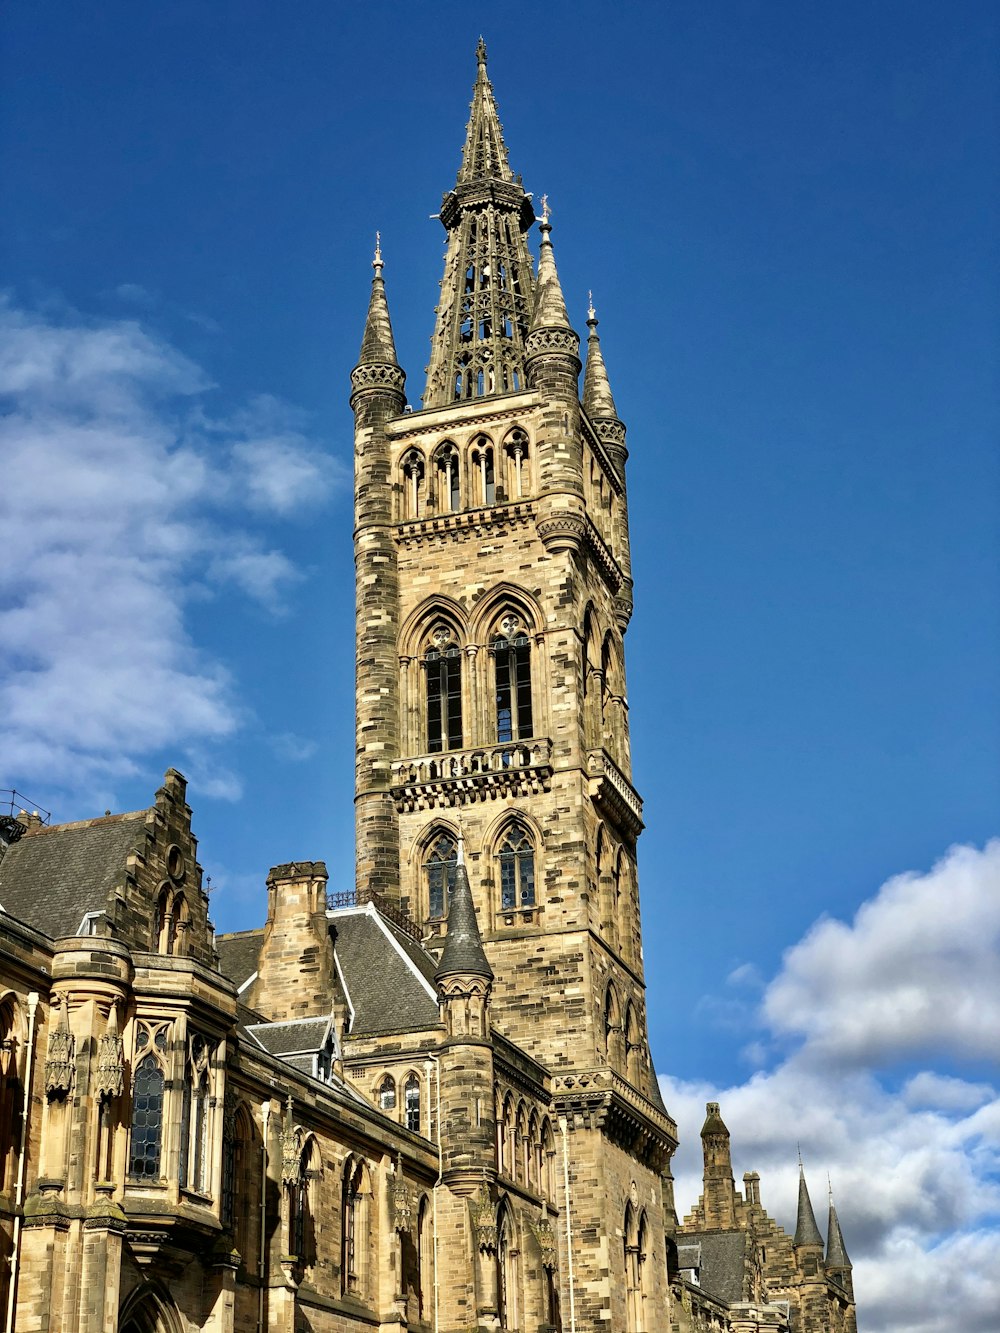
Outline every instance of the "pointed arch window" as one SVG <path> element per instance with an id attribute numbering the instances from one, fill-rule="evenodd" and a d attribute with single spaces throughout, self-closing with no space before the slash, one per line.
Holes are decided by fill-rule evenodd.
<path id="1" fill-rule="evenodd" d="M 405 497 L 404 513 L 407 519 L 416 520 L 421 517 L 423 484 L 425 471 L 424 460 L 419 450 L 412 449 L 404 456 L 402 465 Z"/>
<path id="2" fill-rule="evenodd" d="M 441 449 L 437 455 L 438 480 L 440 503 L 440 508 L 445 511 L 457 511 L 460 507 L 459 457 L 455 447 L 449 444 Z"/>
<path id="3" fill-rule="evenodd" d="M 190 1038 L 183 1090 L 179 1177 L 181 1186 L 199 1193 L 208 1193 L 210 1186 L 210 1154 L 209 1131 L 210 1089 L 210 1049 L 201 1034 L 195 1034 Z"/>
<path id="4" fill-rule="evenodd" d="M 396 1085 L 391 1075 L 387 1073 L 379 1086 L 378 1095 L 378 1101 L 379 1109 L 386 1112 L 394 1110 L 396 1106 Z"/>
<path id="5" fill-rule="evenodd" d="M 497 741 L 501 743 L 529 738 L 533 735 L 533 721 L 530 652 L 530 641 L 525 629 L 516 615 L 508 614 L 501 620 L 500 633 L 491 644 L 495 676 Z"/>
<path id="6" fill-rule="evenodd" d="M 427 733 L 428 754 L 462 748 L 461 653 L 450 630 L 444 625 L 435 630 L 423 661 L 426 677 Z"/>
<path id="7" fill-rule="evenodd" d="M 425 871 L 427 890 L 428 916 L 432 920 L 446 918 L 450 896 L 454 887 L 457 870 L 457 843 L 450 833 L 441 833 L 434 839 L 425 862 Z"/>
<path id="8" fill-rule="evenodd" d="M 479 437 L 472 454 L 472 461 L 478 472 L 479 488 L 479 500 L 482 505 L 488 506 L 496 503 L 495 459 L 493 446 L 486 437 Z"/>
<path id="9" fill-rule="evenodd" d="M 130 1141 L 129 1174 L 134 1181 L 159 1180 L 163 1123 L 164 1073 L 157 1057 L 151 1052 L 138 1061 L 133 1079 L 132 1114 Z M 144 1037 L 149 1040 L 145 1032 L 139 1034 L 138 1047 Z"/>
<path id="10" fill-rule="evenodd" d="M 647 1229 L 645 1211 L 638 1215 L 631 1200 L 626 1208 L 623 1231 L 626 1288 L 626 1317 L 628 1333 L 644 1333 L 645 1328 Z"/>
<path id="11" fill-rule="evenodd" d="M 499 848 L 501 911 L 508 911 L 535 906 L 535 881 L 534 846 L 529 833 L 523 824 L 515 823 L 507 832 Z"/>
<path id="12" fill-rule="evenodd" d="M 343 1294 L 354 1294 L 364 1299 L 367 1294 L 369 1230 L 369 1205 L 371 1190 L 365 1163 L 350 1158 L 345 1166 L 342 1211 L 342 1247 L 341 1282 Z"/>
<path id="13" fill-rule="evenodd" d="M 510 463 L 510 474 L 512 485 L 509 493 L 516 499 L 521 499 L 527 487 L 526 464 L 528 453 L 528 436 L 521 428 L 515 428 L 507 438 L 505 447 Z M 518 376 L 515 371 L 513 387 L 517 390 L 519 386 Z"/>
<path id="14" fill-rule="evenodd" d="M 22 1108 L 23 1091 L 18 1071 L 18 1013 L 15 1000 L 9 995 L 0 1006 L 0 1191 L 9 1184 L 15 1166 L 18 1137 L 17 1129 Z"/>
<path id="15" fill-rule="evenodd" d="M 520 1257 L 510 1209 L 503 1203 L 499 1213 L 497 1231 L 497 1295 L 499 1328 L 503 1330 L 516 1330 L 519 1326 L 519 1289 L 520 1285 L 519 1264 Z"/>
<path id="16" fill-rule="evenodd" d="M 416 1074 L 410 1073 L 404 1085 L 404 1112 L 406 1128 L 415 1132 L 419 1132 L 421 1127 L 420 1094 L 420 1081 Z"/>

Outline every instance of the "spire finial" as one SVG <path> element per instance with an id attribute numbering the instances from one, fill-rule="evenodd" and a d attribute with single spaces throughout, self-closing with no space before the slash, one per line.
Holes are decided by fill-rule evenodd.
<path id="1" fill-rule="evenodd" d="M 464 839 L 461 819 L 458 819 L 458 834 L 457 838 L 456 865 L 465 865 L 465 856 Z"/>
<path id="2" fill-rule="evenodd" d="M 542 226 L 550 226 L 550 208 L 547 194 L 543 194 L 541 200 L 542 213 L 541 222 Z"/>
<path id="3" fill-rule="evenodd" d="M 596 313 L 593 302 L 593 296 L 592 291 L 588 291 L 588 316 L 587 320 L 588 326 L 592 328 L 596 327 L 597 323 Z"/>
<path id="4" fill-rule="evenodd" d="M 376 277 L 381 277 L 382 271 L 384 266 L 381 249 L 380 240 L 380 233 L 377 229 L 376 234 L 376 240 L 373 260 L 372 264 Z"/>
<path id="5" fill-rule="evenodd" d="M 485 41 L 481 34 L 477 43 L 476 54 L 477 62 L 479 66 L 485 69 L 487 62 L 487 49 Z"/>

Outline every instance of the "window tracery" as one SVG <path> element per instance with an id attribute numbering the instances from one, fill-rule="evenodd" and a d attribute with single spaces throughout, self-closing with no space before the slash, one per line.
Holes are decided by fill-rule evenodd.
<path id="1" fill-rule="evenodd" d="M 414 522 L 422 516 L 425 467 L 423 455 L 416 449 L 410 449 L 404 456 L 402 462 L 404 497 L 404 517 Z"/>
<path id="2" fill-rule="evenodd" d="M 414 1072 L 407 1077 L 404 1087 L 404 1114 L 406 1128 L 419 1133 L 421 1125 L 420 1094 L 420 1080 Z"/>
<path id="3" fill-rule="evenodd" d="M 167 1045 L 165 1024 L 153 1026 L 142 1024 L 136 1034 L 135 1047 L 136 1055 L 132 1088 L 132 1110 L 129 1145 L 129 1177 L 136 1182 L 147 1183 L 160 1180 L 162 1147 L 165 1077 L 163 1059 Z"/>
<path id="4" fill-rule="evenodd" d="M 440 510 L 455 512 L 461 508 L 461 494 L 459 457 L 457 449 L 450 441 L 439 448 L 435 459 L 438 476 L 438 506 Z"/>
<path id="5" fill-rule="evenodd" d="M 425 874 L 428 918 L 433 920 L 444 919 L 447 915 L 449 899 L 454 887 L 457 870 L 457 841 L 448 831 L 441 831 L 431 842 L 424 864 Z"/>
<path id="6" fill-rule="evenodd" d="M 462 720 L 462 689 L 461 652 L 450 627 L 441 623 L 433 631 L 422 661 L 425 673 L 426 707 L 427 753 L 434 753 L 461 748 L 463 739 Z"/>
<path id="7" fill-rule="evenodd" d="M 535 906 L 535 881 L 534 844 L 525 826 L 519 821 L 510 826 L 500 845 L 498 857 L 500 870 L 500 911 L 511 911 Z"/>
<path id="8" fill-rule="evenodd" d="M 208 1193 L 210 1186 L 210 1071 L 211 1049 L 200 1034 L 195 1033 L 189 1038 L 182 1099 L 181 1132 L 179 1167 L 179 1184 L 197 1193 Z"/>
<path id="9" fill-rule="evenodd" d="M 496 726 L 498 743 L 529 738 L 533 735 L 533 718 L 530 650 L 530 640 L 520 617 L 511 610 L 503 616 L 498 627 L 499 631 L 491 643 L 491 653 L 494 664 L 496 704 Z"/>
<path id="10" fill-rule="evenodd" d="M 393 1111 L 396 1106 L 396 1083 L 390 1074 L 386 1074 L 379 1086 L 378 1093 L 378 1101 L 379 1109 L 386 1112 Z"/>

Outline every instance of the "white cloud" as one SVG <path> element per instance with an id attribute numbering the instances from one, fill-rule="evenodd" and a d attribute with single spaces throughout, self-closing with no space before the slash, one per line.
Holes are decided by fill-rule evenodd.
<path id="1" fill-rule="evenodd" d="M 199 366 L 132 320 L 95 323 L 65 313 L 57 320 L 0 303 L 0 446 L 6 471 L 0 509 L 5 551 L 0 576 L 0 705 L 4 718 L 4 773 L 8 781 L 80 788 L 135 773 L 144 756 L 166 746 L 189 753 L 204 775 L 200 786 L 226 796 L 239 792 L 238 777 L 213 766 L 204 745 L 231 735 L 244 722 L 228 666 L 207 657 L 192 641 L 185 622 L 186 603 L 228 581 L 270 609 L 280 609 L 283 595 L 302 575 L 260 531 L 264 518 L 285 516 L 307 500 L 316 505 L 328 494 L 335 476 L 297 418 L 272 399 L 257 400 L 235 416 L 207 421 L 200 402 L 212 384 Z"/>
<path id="2" fill-rule="evenodd" d="M 687 1211 L 701 1192 L 700 1130 L 706 1100 L 718 1100 L 733 1136 L 734 1172 L 760 1171 L 762 1202 L 789 1229 L 795 1218 L 796 1146 L 800 1144 L 821 1229 L 825 1220 L 826 1175 L 829 1171 L 853 1264 L 860 1325 L 869 1333 L 993 1333 L 1000 1308 L 1000 1092 L 981 1077 L 980 1057 L 997 1054 L 997 1030 L 1000 978 L 996 955 L 1000 872 L 1000 842 L 982 849 L 954 848 L 928 874 L 896 876 L 862 907 L 850 925 L 824 919 L 786 953 L 782 969 L 765 991 L 757 1019 L 785 1053 L 771 1068 L 758 1069 L 743 1085 L 722 1089 L 660 1077 L 663 1095 L 682 1132 L 676 1167 L 678 1212 Z M 971 1061 L 977 1078 L 965 1079 L 953 1071 L 962 1058 Z M 925 1066 L 899 1084 L 898 1069 L 917 1060 Z M 758 1044 L 758 1052 L 776 1049 L 773 1041 Z M 942 1053 L 952 1062 L 948 1071 L 939 1068 Z"/>

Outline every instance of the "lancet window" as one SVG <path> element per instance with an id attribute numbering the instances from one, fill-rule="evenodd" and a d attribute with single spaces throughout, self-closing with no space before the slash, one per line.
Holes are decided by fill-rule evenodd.
<path id="1" fill-rule="evenodd" d="M 157 1029 L 154 1038 L 146 1027 L 142 1027 L 137 1034 L 135 1046 L 136 1050 L 132 1090 L 132 1111 L 129 1152 L 129 1177 L 135 1181 L 146 1182 L 158 1180 L 161 1174 L 161 1164 L 165 1081 L 162 1057 L 166 1049 L 166 1033 L 164 1028 Z"/>
<path id="2" fill-rule="evenodd" d="M 457 870 L 457 843 L 450 833 L 442 832 L 432 842 L 425 861 L 425 870 L 428 916 L 432 920 L 446 917 L 450 895 L 454 887 Z"/>
<path id="3" fill-rule="evenodd" d="M 645 1333 L 646 1266 L 647 1254 L 647 1228 L 645 1212 L 638 1213 L 631 1200 L 626 1207 L 623 1232 L 626 1290 L 626 1324 L 628 1333 Z"/>
<path id="4" fill-rule="evenodd" d="M 388 1112 L 395 1109 L 397 1100 L 395 1080 L 387 1073 L 378 1088 L 378 1104 L 380 1110 Z"/>
<path id="5" fill-rule="evenodd" d="M 365 1162 L 350 1158 L 345 1165 L 343 1186 L 341 1280 L 343 1294 L 354 1294 L 364 1299 L 367 1295 L 368 1267 L 370 1182 Z"/>
<path id="6" fill-rule="evenodd" d="M 499 853 L 500 885 L 500 911 L 509 911 L 535 906 L 535 881 L 534 846 L 530 835 L 522 823 L 514 823 L 506 833 L 500 845 Z"/>
<path id="7" fill-rule="evenodd" d="M 511 483 L 510 494 L 515 500 L 521 499 L 528 489 L 527 478 L 528 436 L 521 428 L 515 428 L 508 436 L 505 442 L 505 451 L 508 457 Z M 512 387 L 517 387 L 516 382 Z"/>
<path id="8" fill-rule="evenodd" d="M 462 748 L 461 652 L 448 626 L 441 625 L 434 631 L 423 661 L 426 678 L 427 753 Z"/>
<path id="9" fill-rule="evenodd" d="M 419 1132 L 421 1119 L 420 1104 L 420 1081 L 416 1074 L 410 1074 L 404 1085 L 404 1114 L 406 1128 L 415 1132 Z"/>
<path id="10" fill-rule="evenodd" d="M 319 1155 L 315 1140 L 310 1135 L 304 1144 L 300 1158 L 298 1179 L 292 1189 L 290 1201 L 290 1237 L 292 1252 L 297 1258 L 301 1267 L 306 1270 L 312 1268 L 317 1261 L 318 1251 L 315 1219 L 316 1197 L 316 1184 L 319 1174 Z"/>
<path id="11" fill-rule="evenodd" d="M 455 446 L 449 443 L 441 447 L 437 453 L 436 462 L 438 473 L 438 484 L 439 508 L 444 511 L 457 511 L 460 507 L 460 476 L 459 457 Z"/>
<path id="12" fill-rule="evenodd" d="M 500 632 L 491 645 L 495 674 L 497 739 L 499 743 L 529 738 L 533 735 L 533 721 L 530 652 L 530 640 L 519 618 L 511 612 L 501 619 Z"/>
<path id="13" fill-rule="evenodd" d="M 157 952 L 167 955 L 180 955 L 186 952 L 187 934 L 189 927 L 189 911 L 185 896 L 182 892 L 177 892 L 168 885 L 164 885 L 158 897 L 154 936 L 154 945 Z"/>
<path id="14" fill-rule="evenodd" d="M 22 1090 L 18 1070 L 19 1044 L 17 1030 L 17 1016 L 16 1001 L 9 995 L 0 1006 L 0 1191 L 8 1187 L 12 1176 L 16 1155 L 16 1123 L 21 1111 Z"/>
<path id="15" fill-rule="evenodd" d="M 208 1193 L 210 1186 L 210 1048 L 201 1034 L 194 1034 L 189 1038 L 182 1102 L 179 1178 L 181 1186 L 198 1193 Z"/>
<path id="16" fill-rule="evenodd" d="M 418 450 L 412 448 L 404 456 L 402 463 L 404 498 L 403 515 L 410 520 L 418 520 L 422 515 L 424 504 L 423 494 L 425 471 L 424 458 Z"/>
<path id="17" fill-rule="evenodd" d="M 496 504 L 495 456 L 493 446 L 486 437 L 480 437 L 475 443 L 471 457 L 477 476 L 479 490 L 478 495 L 479 502 L 485 506 Z"/>
<path id="18" fill-rule="evenodd" d="M 504 1201 L 500 1208 L 497 1223 L 497 1295 L 499 1327 L 504 1330 L 515 1330 L 519 1328 L 520 1255 L 513 1218 L 509 1207 Z"/>

